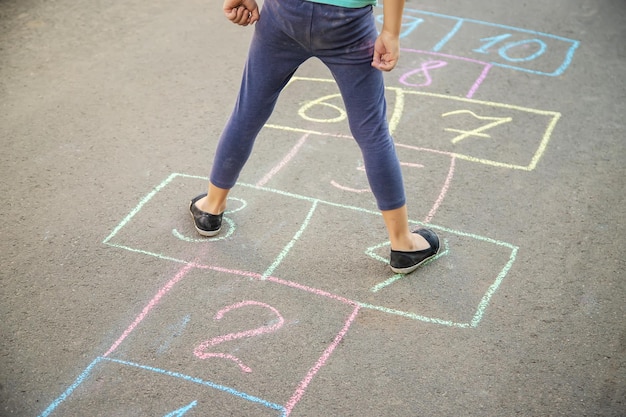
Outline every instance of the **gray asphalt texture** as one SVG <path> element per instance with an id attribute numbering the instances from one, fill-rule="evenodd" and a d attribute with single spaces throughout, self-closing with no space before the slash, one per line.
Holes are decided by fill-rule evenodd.
<path id="1" fill-rule="evenodd" d="M 432 225 L 445 244 L 438 258 L 408 276 L 394 276 L 385 263 L 389 249 L 382 220 L 375 206 L 330 73 L 318 61 L 305 62 L 283 94 L 231 196 L 223 232 L 217 239 L 198 239 L 187 211 L 188 200 L 205 190 L 217 139 L 232 109 L 253 28 L 236 27 L 222 16 L 221 2 L 156 0 L 123 2 L 0 0 L 0 89 L 1 181 L 0 416 L 626 416 L 625 226 L 626 4 L 623 0 L 407 1 L 400 66 L 386 76 L 390 122 L 405 176 L 411 223 Z"/>

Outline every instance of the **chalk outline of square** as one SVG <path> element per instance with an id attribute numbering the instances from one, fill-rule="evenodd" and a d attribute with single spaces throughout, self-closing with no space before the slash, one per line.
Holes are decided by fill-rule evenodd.
<path id="1" fill-rule="evenodd" d="M 281 416 L 287 417 L 304 395 L 309 384 L 346 335 L 361 307 L 358 303 L 340 296 L 292 282 L 273 277 L 266 278 L 260 274 L 247 271 L 230 270 L 214 266 L 206 265 L 157 256 L 161 259 L 169 259 L 184 264 L 183 268 L 159 290 L 122 334 L 103 355 L 99 356 L 90 364 L 85 369 L 69 387 L 46 408 L 39 417 L 48 417 L 60 405 L 87 379 L 96 365 L 103 361 L 108 361 L 123 365 L 132 366 L 145 370 L 156 372 L 168 376 L 177 377 L 189 382 L 201 384 L 230 394 L 245 400 L 250 401 L 281 412 Z M 183 374 L 119 359 L 109 357 L 150 313 L 159 303 L 160 299 L 164 296 L 182 280 L 191 269 L 204 269 L 243 276 L 255 279 L 265 279 L 271 282 L 307 292 L 339 302 L 353 308 L 337 334 L 332 341 L 324 350 L 319 358 L 300 381 L 286 404 L 280 405 L 220 384 Z M 171 174 L 169 178 L 180 174 Z M 148 253 L 144 251 L 135 251 L 142 253 Z"/>
<path id="2" fill-rule="evenodd" d="M 247 394 L 219 384 L 182 374 L 157 368 L 117 359 L 111 359 L 104 356 L 98 356 L 95 360 L 90 363 L 68 388 L 47 407 L 38 417 L 47 417 L 53 414 L 57 408 L 68 400 L 73 392 L 84 382 L 89 379 L 93 370 L 100 365 L 104 366 L 104 362 L 114 363 L 119 365 L 130 366 L 144 370 L 158 373 L 162 375 L 180 378 L 185 382 L 190 382 L 207 386 L 207 387 L 219 390 L 243 399 L 281 412 L 280 416 L 286 416 L 286 411 L 284 407 Z"/>
<path id="3" fill-rule="evenodd" d="M 474 239 L 510 249 L 511 253 L 508 260 L 497 275 L 494 281 L 488 288 L 482 297 L 470 321 L 466 322 L 459 322 L 433 317 L 422 316 L 414 313 L 347 299 L 340 295 L 331 294 L 323 290 L 313 289 L 333 298 L 346 300 L 359 306 L 420 321 L 452 327 L 465 328 L 476 328 L 482 319 L 491 299 L 497 290 L 515 261 L 519 247 L 509 243 L 486 237 L 413 220 L 409 220 L 410 224 L 424 225 L 443 232 Z M 141 209 L 150 199 L 177 177 L 209 181 L 207 177 L 177 173 L 173 173 L 143 198 L 138 205 L 126 216 L 102 243 L 122 249 L 188 265 L 191 262 L 111 242 L 115 236 Z M 322 204 L 343 209 L 354 210 L 373 215 L 380 216 L 380 212 L 370 210 L 363 208 L 338 204 L 274 189 L 238 182 L 238 186 L 250 188 L 260 191 L 264 191 L 309 202 L 313 205 Z M 282 284 L 292 286 L 296 288 L 311 288 L 297 283 L 286 281 L 271 275 L 289 251 L 283 250 L 264 274 L 249 273 L 249 277 L 258 275 L 265 279 L 270 279 Z M 298 237 L 308 225 L 309 218 L 313 213 L 315 207 L 312 207 L 307 218 L 302 224 L 300 229 L 286 246 L 287 249 L 297 242 Z M 367 247 L 363 254 L 371 257 Z M 207 268 L 217 268 L 212 266 L 201 265 Z M 220 268 L 216 270 L 229 271 Z"/>
<path id="4" fill-rule="evenodd" d="M 401 120 L 404 107 L 404 95 L 416 95 L 454 101 L 463 102 L 485 106 L 501 108 L 549 117 L 545 132 L 541 138 L 537 149 L 532 156 L 528 165 L 519 165 L 482 158 L 474 157 L 470 155 L 434 149 L 429 150 L 436 152 L 445 153 L 460 159 L 491 166 L 528 171 L 533 171 L 546 149 L 554 129 L 561 116 L 559 112 L 540 110 L 507 104 L 439 94 L 419 91 L 413 91 L 397 87 L 386 86 L 385 89 L 395 92 L 395 103 L 389 123 L 389 132 L 393 135 Z M 331 133 L 274 124 L 266 124 L 265 127 L 287 131 L 291 131 L 318 135 L 337 136 L 346 136 Z M 331 83 L 335 83 L 334 79 L 328 79 L 294 76 L 287 85 L 297 81 L 305 81 Z M 411 145 L 402 145 L 406 147 L 411 147 Z M 419 148 L 425 150 L 426 148 Z"/>
<path id="5" fill-rule="evenodd" d="M 460 62 L 469 62 L 469 63 L 481 65 L 483 68 L 477 79 L 473 83 L 465 97 L 468 98 L 472 98 L 482 83 L 486 78 L 490 70 L 493 66 L 493 64 L 470 58 L 462 57 L 443 53 L 405 48 L 400 48 L 401 52 L 414 53 L 414 54 L 431 56 L 444 58 L 450 60 Z M 407 73 L 400 75 L 399 80 L 404 77 Z M 409 89 L 412 86 L 406 85 Z M 400 82 L 404 84 L 401 80 Z"/>
<path id="6" fill-rule="evenodd" d="M 580 44 L 580 41 L 546 33 L 505 25 L 493 23 L 472 19 L 463 18 L 415 9 L 404 9 L 405 14 L 410 13 L 420 14 L 452 20 L 457 22 L 453 29 L 438 42 L 431 50 L 438 53 L 445 45 L 449 41 L 453 38 L 460 29 L 464 22 L 472 23 L 487 26 L 496 27 L 517 32 L 527 33 L 532 35 L 550 38 L 565 42 L 571 44 L 566 53 L 563 61 L 559 67 L 554 71 L 550 73 L 502 63 L 491 61 L 492 65 L 539 75 L 554 76 L 560 76 L 570 65 L 576 50 Z M 380 6 L 375 7 L 380 9 Z"/>

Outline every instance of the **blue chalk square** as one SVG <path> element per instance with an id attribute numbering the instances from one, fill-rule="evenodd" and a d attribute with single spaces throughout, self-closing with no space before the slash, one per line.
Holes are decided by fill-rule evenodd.
<path id="1" fill-rule="evenodd" d="M 552 34 L 536 31 L 529 28 L 521 28 L 412 9 L 405 9 L 403 15 L 403 37 L 418 41 L 424 30 L 425 25 L 435 22 L 441 27 L 450 28 L 449 32 L 442 36 L 437 43 L 432 46 L 431 50 L 485 61 L 497 66 L 539 75 L 556 76 L 560 75 L 568 68 L 579 45 L 579 41 Z"/>
<path id="2" fill-rule="evenodd" d="M 260 398 L 203 380 L 149 366 L 131 362 L 115 360 L 100 357 L 81 375 L 82 379 L 44 412 L 41 416 L 92 416 L 96 417 L 145 416 L 171 417 L 188 416 L 219 416 L 246 415 L 276 417 L 284 415 L 283 407 Z"/>

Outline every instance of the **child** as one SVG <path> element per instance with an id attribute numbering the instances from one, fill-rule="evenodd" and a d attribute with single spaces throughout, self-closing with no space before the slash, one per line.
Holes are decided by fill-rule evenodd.
<path id="1" fill-rule="evenodd" d="M 404 0 L 384 0 L 384 20 L 381 32 L 377 34 L 372 7 L 377 0 L 265 0 L 260 13 L 255 0 L 225 0 L 223 7 L 226 17 L 234 23 L 243 26 L 256 24 L 235 108 L 219 140 L 207 192 L 192 199 L 189 207 L 197 231 L 204 236 L 215 236 L 220 230 L 228 193 L 234 185 L 250 154 L 254 141 L 271 114 L 280 93 L 300 65 L 310 57 L 317 57 L 329 68 L 338 86 L 345 104 L 351 131 L 362 152 L 367 178 L 383 218 L 391 243 L 390 266 L 395 273 L 410 273 L 439 252 L 439 238 L 431 229 L 423 228 L 410 232 L 402 175 L 394 144 L 388 130 L 382 71 L 390 71 L 395 67 L 399 54 L 399 36 Z"/>

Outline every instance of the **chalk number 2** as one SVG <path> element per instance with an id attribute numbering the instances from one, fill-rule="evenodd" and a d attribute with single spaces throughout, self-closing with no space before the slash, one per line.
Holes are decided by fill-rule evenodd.
<path id="1" fill-rule="evenodd" d="M 203 342 L 194 349 L 194 355 L 200 359 L 219 358 L 230 360 L 234 362 L 238 365 L 242 372 L 252 372 L 252 369 L 246 365 L 238 358 L 234 355 L 223 353 L 206 352 L 207 349 L 228 341 L 244 338 L 254 337 L 263 334 L 275 332 L 282 327 L 284 323 L 284 319 L 278 310 L 267 304 L 258 301 L 246 300 L 223 308 L 216 313 L 213 320 L 219 320 L 223 318 L 225 314 L 232 310 L 248 306 L 259 306 L 267 309 L 271 311 L 275 314 L 276 318 L 271 324 L 261 326 L 256 328 L 234 333 L 218 336 Z"/>

